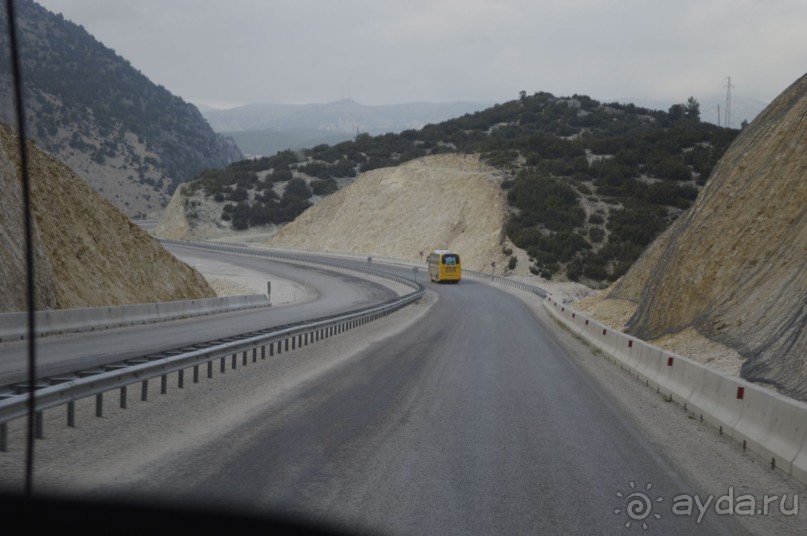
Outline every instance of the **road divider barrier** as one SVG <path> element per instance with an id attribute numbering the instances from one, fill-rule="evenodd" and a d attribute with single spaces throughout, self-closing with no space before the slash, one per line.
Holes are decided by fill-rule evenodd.
<path id="1" fill-rule="evenodd" d="M 722 434 L 729 436 L 770 465 L 807 485 L 807 404 L 787 397 L 736 377 L 729 376 L 691 359 L 662 349 L 617 331 L 548 297 L 542 302 L 550 315 L 563 325 L 666 398 L 677 403 L 700 419 L 715 427 Z"/>
<path id="2" fill-rule="evenodd" d="M 35 332 L 37 337 L 63 333 L 101 330 L 140 324 L 145 324 L 212 314 L 264 307 L 268 307 L 270 303 L 266 295 L 244 295 L 236 296 L 154 303 L 101 307 L 35 311 Z M 29 332 L 27 311 L 26 312 L 0 313 L 0 341 L 17 340 L 27 338 Z"/>
<path id="3" fill-rule="evenodd" d="M 119 390 L 120 407 L 125 410 L 129 396 L 128 386 L 139 384 L 141 401 L 147 401 L 151 381 L 159 379 L 160 393 L 167 393 L 169 374 L 175 374 L 177 388 L 184 388 L 185 371 L 192 371 L 192 382 L 199 383 L 200 371 L 206 369 L 207 378 L 212 378 L 216 367 L 223 375 L 228 368 L 235 368 L 257 362 L 271 356 L 278 355 L 339 334 L 385 317 L 418 300 L 425 294 L 425 287 L 421 283 L 386 272 L 337 264 L 301 256 L 258 251 L 247 248 L 198 242 L 192 245 L 186 242 L 175 242 L 180 245 L 240 254 L 274 257 L 284 261 L 323 265 L 342 270 L 349 270 L 391 280 L 410 288 L 412 292 L 388 300 L 383 303 L 287 325 L 267 328 L 258 332 L 244 334 L 188 347 L 125 360 L 121 363 L 52 378 L 36 379 L 34 386 L 26 383 L 13 386 L 12 390 L 0 393 L 0 452 L 8 450 L 9 423 L 30 414 L 32 406 L 36 439 L 44 438 L 44 411 L 61 406 L 67 406 L 67 426 L 75 427 L 75 401 L 95 396 L 96 417 L 103 417 L 104 395 L 112 390 Z M 88 320 L 84 312 L 75 315 L 76 322 L 85 324 Z M 169 314 L 175 314 L 174 307 L 169 307 Z"/>

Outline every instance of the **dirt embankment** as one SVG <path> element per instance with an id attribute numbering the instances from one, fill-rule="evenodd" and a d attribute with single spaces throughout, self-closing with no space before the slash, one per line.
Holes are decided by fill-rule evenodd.
<path id="1" fill-rule="evenodd" d="M 807 196 L 807 74 L 784 91 L 738 137 L 717 166 L 694 206 L 684 214 L 648 249 L 629 272 L 589 309 L 605 316 L 621 305 L 634 304 L 614 319 L 625 323 L 627 331 L 646 339 L 681 337 L 685 342 L 701 336 L 734 351 L 742 360 L 741 376 L 749 380 L 766 383 L 794 397 L 807 399 Z"/>
<path id="2" fill-rule="evenodd" d="M 68 308 L 154 302 L 213 297 L 214 292 L 200 274 L 171 255 L 154 238 L 134 224 L 120 211 L 106 201 L 62 163 L 30 144 L 28 152 L 33 214 L 35 227 L 37 298 L 38 308 Z M 0 264 L 3 276 L 0 280 L 0 311 L 24 310 L 25 306 L 25 273 L 21 183 L 19 176 L 19 155 L 16 137 L 8 127 L 0 125 L 0 184 L 3 194 L 0 198 Z"/>
<path id="3" fill-rule="evenodd" d="M 495 261 L 497 274 L 503 273 L 510 257 L 502 252 L 507 246 L 518 259 L 515 272 L 527 272 L 528 258 L 509 243 L 504 232 L 507 210 L 506 198 L 493 169 L 480 162 L 476 156 L 450 155 L 436 155 L 415 160 L 396 167 L 379 169 L 364 173 L 352 184 L 324 199 L 282 229 L 269 242 L 270 246 L 342 252 L 368 253 L 417 261 L 434 249 L 450 249 L 462 254 L 464 267 L 490 272 Z"/>

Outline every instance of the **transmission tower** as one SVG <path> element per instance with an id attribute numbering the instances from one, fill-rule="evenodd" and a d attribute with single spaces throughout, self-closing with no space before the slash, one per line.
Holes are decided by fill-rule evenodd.
<path id="1" fill-rule="evenodd" d="M 725 126 L 728 128 L 732 127 L 730 122 L 731 118 L 730 108 L 731 102 L 731 90 L 733 86 L 731 82 L 731 78 L 729 75 L 727 78 L 727 83 L 725 87 L 727 88 L 726 102 L 725 113 Z"/>

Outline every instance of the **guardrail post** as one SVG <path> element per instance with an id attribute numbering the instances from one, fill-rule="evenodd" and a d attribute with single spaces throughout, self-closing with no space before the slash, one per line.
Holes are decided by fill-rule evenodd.
<path id="1" fill-rule="evenodd" d="M 285 351 L 288 351 L 289 349 L 289 340 L 288 336 L 285 340 Z"/>
<path id="2" fill-rule="evenodd" d="M 269 346 L 269 357 L 274 356 L 274 341 L 272 342 L 270 342 L 268 346 Z"/>
<path id="3" fill-rule="evenodd" d="M 127 407 L 127 387 L 123 385 L 120 389 L 120 408 L 122 409 L 126 409 Z"/>
<path id="4" fill-rule="evenodd" d="M 194 365 L 193 370 L 193 383 L 198 383 L 199 381 L 199 367 L 198 365 Z"/>
<path id="5" fill-rule="evenodd" d="M 7 442 L 8 438 L 7 423 L 3 422 L 5 423 L 0 423 L 0 451 L 7 452 L 8 448 Z"/>
<path id="6" fill-rule="evenodd" d="M 266 357 L 266 347 L 267 346 L 263 345 L 261 347 L 261 358 L 263 361 Z"/>
<path id="7" fill-rule="evenodd" d="M 167 375 L 162 375 L 161 378 L 161 394 L 167 394 Z"/>
<path id="8" fill-rule="evenodd" d="M 43 430 L 44 428 L 44 417 L 42 411 L 37 411 L 39 412 L 35 412 L 35 439 L 44 439 L 44 434 Z"/>
<path id="9" fill-rule="evenodd" d="M 67 426 L 72 428 L 75 427 L 75 406 L 73 401 L 69 401 L 67 404 Z"/>
<path id="10" fill-rule="evenodd" d="M 247 366 L 247 353 L 249 353 L 245 350 L 242 354 L 242 364 L 243 366 Z"/>
<path id="11" fill-rule="evenodd" d="M 257 348 L 253 348 L 252 355 L 252 362 L 255 363 L 257 362 Z"/>
<path id="12" fill-rule="evenodd" d="M 103 393 L 97 393 L 96 396 L 96 417 L 103 417 Z"/>
<path id="13" fill-rule="evenodd" d="M 233 353 L 232 355 L 231 362 L 231 367 L 232 369 L 236 369 L 237 365 L 237 353 Z"/>
<path id="14" fill-rule="evenodd" d="M 226 358 L 224 357 L 223 356 L 220 360 L 220 373 L 225 373 L 226 369 L 225 362 Z"/>
<path id="15" fill-rule="evenodd" d="M 143 380 L 141 383 L 141 401 L 147 401 L 148 395 L 148 380 Z"/>
<path id="16" fill-rule="evenodd" d="M 184 388 L 184 369 L 180 369 L 178 372 L 178 376 L 177 378 L 178 380 L 177 385 L 180 389 Z"/>
<path id="17" fill-rule="evenodd" d="M 207 376 L 208 378 L 212 378 L 213 376 L 213 360 L 211 360 L 207 362 Z"/>
<path id="18" fill-rule="evenodd" d="M 291 346 L 292 350 L 296 349 L 296 336 L 292 336 L 291 339 L 292 339 L 291 344 Z"/>

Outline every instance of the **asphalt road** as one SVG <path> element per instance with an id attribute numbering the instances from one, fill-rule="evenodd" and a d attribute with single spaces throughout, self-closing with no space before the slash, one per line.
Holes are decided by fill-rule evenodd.
<path id="1" fill-rule="evenodd" d="M 703 483 L 681 468 L 646 430 L 617 405 L 612 393 L 573 358 L 562 341 L 515 295 L 467 278 L 458 285 L 426 284 L 438 300 L 417 318 L 407 328 L 391 335 L 383 325 L 395 325 L 392 317 L 307 348 L 275 357 L 238 375 L 233 370 L 163 404 L 157 400 L 112 417 L 86 423 L 87 431 L 57 431 L 40 448 L 40 479 L 99 497 L 148 497 L 162 504 L 173 502 L 293 516 L 356 532 L 396 535 L 491 534 L 749 534 L 733 517 L 710 514 L 702 518 L 670 515 L 670 502 L 675 495 L 703 493 Z M 628 516 L 628 506 L 649 507 L 651 514 L 641 518 Z M 711 458 L 682 462 L 694 468 Z M 386 268 L 407 276 L 411 269 Z"/>
<path id="2" fill-rule="evenodd" d="M 400 334 L 369 345 L 354 358 L 296 387 L 293 396 L 249 412 L 225 435 L 211 437 L 183 450 L 181 464 L 172 457 L 156 462 L 130 489 L 198 504 L 214 502 L 252 511 L 276 512 L 377 534 L 626 534 L 642 530 L 640 520 L 626 528 L 625 500 L 615 493 L 642 492 L 654 499 L 654 492 L 643 487 L 648 481 L 659 490 L 694 491 L 575 365 L 518 298 L 470 279 L 455 286 L 428 285 L 440 299 L 416 324 Z M 693 519 L 666 515 L 644 519 L 654 534 L 746 534 L 732 519 L 706 518 L 698 525 Z"/>
<path id="3" fill-rule="evenodd" d="M 55 375 L 97 366 L 162 350 L 318 317 L 383 302 L 397 295 L 387 287 L 347 273 L 338 273 L 311 266 L 275 262 L 265 258 L 231 255 L 211 251 L 193 250 L 194 255 L 225 261 L 233 265 L 274 274 L 310 287 L 318 294 L 317 300 L 305 303 L 236 312 L 94 332 L 37 338 L 37 368 L 39 376 Z M 0 386 L 25 381 L 27 353 L 27 341 L 0 343 Z M 169 247 L 175 251 L 181 248 Z"/>

